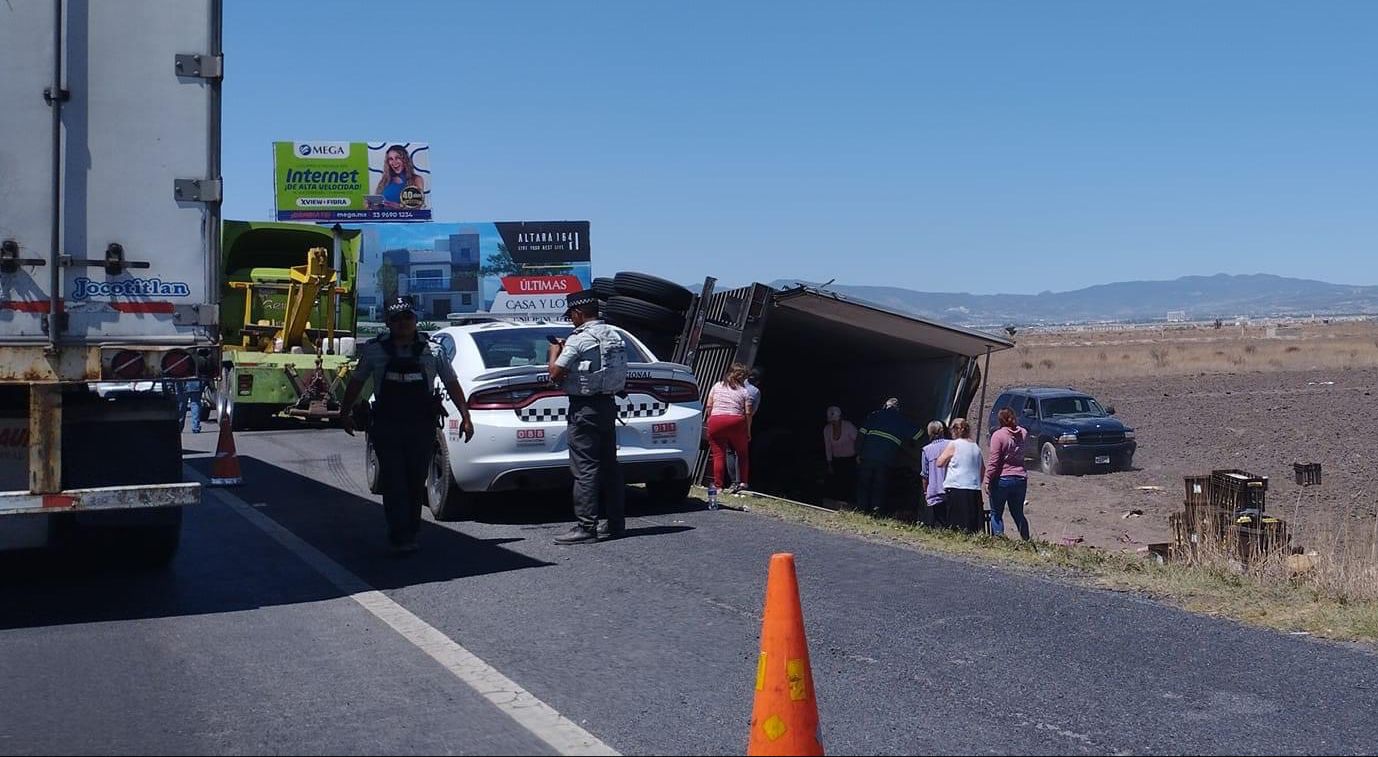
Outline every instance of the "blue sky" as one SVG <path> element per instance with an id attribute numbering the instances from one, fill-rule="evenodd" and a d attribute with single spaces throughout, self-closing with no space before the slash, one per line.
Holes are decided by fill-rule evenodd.
<path id="1" fill-rule="evenodd" d="M 654 3 L 270 2 L 234 0 L 225 4 L 224 169 L 228 218 L 267 218 L 272 204 L 272 140 L 428 140 L 437 221 L 590 220 L 596 274 L 635 268 L 688 283 L 709 273 L 731 283 L 789 277 L 940 291 L 1029 292 L 1192 274 L 1261 272 L 1378 285 L 1378 2 L 1058 2 Z"/>

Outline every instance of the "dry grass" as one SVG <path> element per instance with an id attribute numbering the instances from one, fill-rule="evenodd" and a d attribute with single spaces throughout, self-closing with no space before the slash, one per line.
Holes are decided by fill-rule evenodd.
<path id="1" fill-rule="evenodd" d="M 748 500 L 753 511 L 819 528 L 1005 567 L 1049 573 L 1108 589 L 1141 593 L 1169 602 L 1193 612 L 1230 618 L 1287 632 L 1302 632 L 1329 638 L 1378 643 L 1378 560 L 1373 559 L 1375 541 L 1362 539 L 1351 529 L 1336 531 L 1333 543 L 1316 542 L 1310 550 L 1314 568 L 1300 573 L 1288 567 L 1287 556 L 1281 551 L 1244 567 L 1230 558 L 1229 545 L 1199 551 L 1196 560 L 1163 564 L 1130 555 L 1043 543 L 1027 544 L 1005 539 L 937 531 L 890 519 L 876 519 L 856 513 L 823 511 L 772 498 L 752 497 Z"/>
<path id="2" fill-rule="evenodd" d="M 1020 335 L 1018 348 L 992 355 L 991 373 L 1005 384 L 1037 383 L 1141 376 L 1150 371 L 1158 375 L 1363 368 L 1378 366 L 1378 327 L 1366 322 L 1325 325 L 1250 327 L 1147 329 L 1102 332 L 1074 331 Z"/>

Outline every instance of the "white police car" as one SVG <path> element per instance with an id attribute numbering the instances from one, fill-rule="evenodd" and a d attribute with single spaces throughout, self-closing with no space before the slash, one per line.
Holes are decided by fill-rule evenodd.
<path id="1" fill-rule="evenodd" d="M 438 520 L 462 519 L 472 512 L 476 493 L 560 488 L 571 485 L 566 420 L 569 400 L 549 381 L 547 367 L 549 337 L 566 338 L 574 329 L 569 323 L 493 321 L 446 328 L 431 334 L 430 339 L 450 360 L 469 401 L 475 433 L 471 443 L 462 440 L 457 409 L 448 398 L 444 405 L 450 414 L 437 434 L 436 452 L 427 482 L 429 507 Z M 628 350 L 626 398 L 618 398 L 618 458 L 627 483 L 645 483 L 652 498 L 664 502 L 681 502 L 687 497 L 700 446 L 703 410 L 697 380 L 687 366 L 659 361 L 643 343 L 620 328 Z M 371 438 L 367 445 L 368 480 L 375 493 L 377 464 Z"/>

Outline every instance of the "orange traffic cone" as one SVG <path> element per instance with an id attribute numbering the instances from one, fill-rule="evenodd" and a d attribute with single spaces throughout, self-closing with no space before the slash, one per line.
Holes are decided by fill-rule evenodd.
<path id="1" fill-rule="evenodd" d="M 232 427 L 232 421 L 228 413 L 220 413 L 219 436 L 216 453 L 211 472 L 211 486 L 233 486 L 242 485 L 243 481 L 234 443 Z"/>
<path id="2" fill-rule="evenodd" d="M 793 557 L 789 552 L 772 555 L 769 570 L 754 700 L 747 755 L 823 755 L 816 702 Z"/>

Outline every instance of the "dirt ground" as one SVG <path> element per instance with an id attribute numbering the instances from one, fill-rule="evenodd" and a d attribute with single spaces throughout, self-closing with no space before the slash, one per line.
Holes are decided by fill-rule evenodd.
<path id="1" fill-rule="evenodd" d="M 1035 536 L 1057 543 L 1067 540 L 1102 549 L 1138 552 L 1149 543 L 1171 541 L 1168 514 L 1181 510 L 1185 493 L 1183 477 L 1229 467 L 1269 477 L 1268 510 L 1301 526 L 1334 528 L 1340 522 L 1365 535 L 1374 530 L 1378 485 L 1366 439 L 1366 425 L 1378 416 L 1378 347 L 1373 324 L 1311 329 L 1288 345 L 1273 336 L 1243 334 L 1240 330 L 1220 335 L 1184 332 L 1126 339 L 1126 335 L 1042 334 L 1021 341 L 1020 348 L 992 361 L 992 375 L 982 419 L 1001 387 L 1020 384 L 1068 385 L 1089 392 L 1136 429 L 1138 444 L 1134 471 L 1096 475 L 1052 477 L 1031 473 L 1028 514 Z M 1186 365 L 1191 357 L 1218 358 L 1251 360 L 1260 368 L 1233 372 L 1193 371 Z M 1294 483 L 1293 462 L 1323 464 L 1323 485 L 1304 490 Z M 1122 517 L 1131 510 L 1142 510 L 1141 517 Z M 1109 360 L 1083 358 L 1107 352 Z"/>

